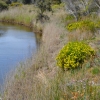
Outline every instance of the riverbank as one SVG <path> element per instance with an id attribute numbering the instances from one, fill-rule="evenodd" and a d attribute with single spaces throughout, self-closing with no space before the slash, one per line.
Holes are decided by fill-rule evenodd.
<path id="1" fill-rule="evenodd" d="M 63 100 L 80 100 L 80 98 L 90 100 L 88 99 L 94 100 L 98 100 L 100 91 L 99 90 L 100 86 L 95 84 L 99 83 L 100 78 L 98 72 L 100 72 L 99 64 L 99 62 L 97 66 L 89 68 L 87 67 L 83 67 L 82 69 L 73 71 L 68 71 L 64 72 L 59 69 L 56 64 L 56 60 L 55 60 L 58 53 L 64 45 L 71 41 L 75 40 L 80 41 L 80 32 L 79 30 L 72 32 L 76 34 L 72 34 L 66 30 L 65 25 L 66 27 L 65 19 L 67 14 L 63 7 L 60 9 L 56 9 L 53 14 L 49 13 L 48 14 L 49 18 L 50 16 L 50 21 L 43 24 L 43 27 L 41 24 L 37 24 L 37 28 L 38 27 L 43 30 L 42 35 L 42 44 L 35 58 L 32 58 L 24 64 L 21 64 L 21 68 L 20 66 L 16 73 L 17 74 L 13 74 L 13 78 L 6 84 L 6 88 L 3 96 L 4 100 L 9 100 L 7 99 L 14 100 Z M 16 18 L 16 22 L 18 18 L 18 16 L 24 16 L 23 18 L 21 17 L 20 22 L 21 20 L 25 21 L 28 17 L 28 21 L 23 23 L 26 23 L 32 20 L 33 24 L 34 27 L 35 22 L 35 16 L 33 12 L 34 8 L 31 9 L 33 9 L 30 13 L 30 8 L 28 9 L 25 8 L 29 6 L 24 6 L 24 9 L 19 11 L 19 8 L 11 9 L 8 11 L 2 12 L 0 15 L 0 19 L 2 19 L 9 16 L 8 21 L 11 17 L 11 20 Z M 89 44 L 90 44 L 97 49 L 100 45 L 99 44 L 100 39 L 98 35 L 98 38 L 93 39 L 85 41 Z M 85 37 L 89 36 L 85 33 Z M 88 64 L 86 65 L 84 63 L 84 66 L 89 66 Z M 31 18 L 30 19 L 27 15 L 31 16 Z M 95 70 L 98 70 L 95 75 Z M 20 12 L 22 10 L 23 14 Z M 24 13 L 25 11 L 25 15 L 23 15 Z M 84 35 L 81 36 L 84 37 Z"/>
<path id="2" fill-rule="evenodd" d="M 38 34 L 40 32 L 41 34 L 42 30 L 42 25 L 40 23 L 36 23 L 36 18 L 38 10 L 38 8 L 32 5 L 28 6 L 29 5 L 23 5 L 18 7 L 14 6 L 16 7 L 11 7 L 7 10 L 1 12 L 0 15 L 0 22 L 4 22 L 9 23 L 21 25 L 31 28 L 35 29 L 33 30 L 36 31 Z"/>
<path id="3" fill-rule="evenodd" d="M 7 23 L 1 23 L 0 21 L 0 49 L 1 47 L 0 52 L 0 94 L 1 94 L 4 88 L 3 87 L 4 82 L 5 84 L 5 79 L 8 74 L 13 70 L 16 69 L 17 66 L 19 62 L 27 61 L 25 60 L 29 58 L 33 55 L 31 54 L 35 55 L 36 52 L 40 42 L 39 43 L 40 39 L 39 38 L 37 39 L 38 35 L 37 37 L 38 34 L 33 33 L 31 29 L 23 26 L 9 24 Z"/>
<path id="4" fill-rule="evenodd" d="M 50 18 L 50 21 L 45 23 L 42 25 L 39 23 L 36 24 L 36 19 L 32 16 L 37 16 L 35 15 L 34 15 L 34 11 L 30 12 L 32 13 L 29 12 L 30 8 L 29 6 L 24 6 L 25 8 L 19 11 L 20 8 L 11 9 L 7 11 L 1 13 L 0 15 L 1 15 L 0 19 L 3 21 L 8 22 L 14 22 L 15 19 L 15 21 L 19 18 L 16 16 L 21 16 L 23 15 L 24 17 L 20 19 L 21 20 L 25 23 L 34 21 L 33 22 L 33 26 L 34 28 L 34 23 L 37 28 L 37 30 L 43 30 L 42 37 L 42 45 L 39 50 L 36 57 L 34 58 L 33 58 L 24 64 L 21 65 L 21 67 L 22 65 L 22 70 L 19 66 L 20 72 L 16 73 L 13 78 L 15 78 L 11 83 L 5 84 L 7 85 L 6 90 L 7 88 L 7 92 L 5 92 L 5 94 L 4 98 L 6 99 L 10 98 L 12 100 L 16 98 L 22 100 L 23 97 L 22 96 L 23 94 L 27 95 L 23 98 L 27 100 L 30 98 L 32 99 L 35 98 L 35 99 L 38 97 L 34 97 L 38 94 L 32 92 L 35 88 L 36 84 L 41 85 L 40 84 L 40 81 L 39 84 L 37 83 L 39 78 L 38 75 L 42 77 L 40 74 L 47 74 L 48 77 L 52 75 L 54 75 L 55 76 L 57 68 L 56 65 L 55 58 L 57 54 L 62 47 L 62 45 L 68 41 L 60 42 L 63 40 L 60 40 L 61 36 L 66 36 L 66 31 L 63 26 L 59 25 L 61 24 L 62 17 L 67 13 L 63 11 L 59 15 L 59 13 L 57 10 L 52 16 L 52 13 L 48 13 Z M 27 15 L 31 16 L 30 20 L 26 22 L 24 22 L 27 17 L 28 17 Z M 23 90 L 23 92 L 21 95 L 18 93 L 22 92 Z M 38 80 L 35 83 L 33 82 L 36 80 Z M 20 88 L 19 90 L 19 86 L 23 86 Z M 62 27 L 62 29 L 60 28 L 59 30 L 59 27 Z M 25 70 L 23 68 L 27 68 Z M 19 20 L 17 21 L 20 23 Z M 23 14 L 20 13 L 24 12 L 23 13 Z M 16 93 L 14 92 L 15 90 L 16 92 Z M 41 93 L 43 92 L 41 91 L 40 91 Z M 14 94 L 13 95 L 13 96 L 10 95 Z M 33 7 L 32 5 L 31 8 Z M 26 9 L 27 9 L 27 11 L 25 10 Z M 35 96 L 32 95 L 34 94 Z M 33 10 L 32 8 L 31 10 Z M 25 11 L 25 15 L 24 13 Z M 30 96 L 31 94 L 31 98 Z M 12 20 L 13 18 L 13 21 Z M 7 21 L 8 20 L 10 21 Z M 34 83 L 34 86 L 33 84 Z"/>

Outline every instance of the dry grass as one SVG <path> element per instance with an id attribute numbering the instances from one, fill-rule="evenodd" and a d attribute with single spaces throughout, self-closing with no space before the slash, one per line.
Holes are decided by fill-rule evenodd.
<path id="1" fill-rule="evenodd" d="M 54 20 L 57 18 L 57 19 L 61 19 L 60 15 L 56 14 L 57 15 L 51 15 L 49 16 L 53 17 L 50 22 L 51 23 L 45 23 L 43 27 L 42 45 L 39 50 L 36 57 L 31 59 L 27 64 L 22 64 L 22 69 L 19 68 L 12 81 L 6 84 L 6 90 L 4 94 L 4 100 L 9 100 L 7 99 L 14 100 L 47 100 L 48 97 L 48 100 L 54 100 L 55 96 L 52 95 L 50 98 L 51 92 L 51 83 L 49 83 L 56 74 L 57 72 L 57 70 L 55 58 L 57 54 L 64 44 L 66 42 L 67 44 L 67 37 L 63 37 L 61 40 L 61 36 L 66 35 L 64 36 L 68 36 L 65 34 L 67 33 L 64 28 L 59 24 L 62 23 L 58 20 Z M 27 67 L 29 68 L 27 69 L 23 69 Z M 65 39 L 65 41 L 61 41 L 64 39 Z M 63 15 L 61 12 L 61 16 Z M 18 72 L 19 71 L 20 69 L 20 72 Z M 50 89 L 49 91 L 47 90 Z"/>
<path id="2" fill-rule="evenodd" d="M 71 71 L 64 72 L 57 68 L 55 58 L 59 51 L 68 41 L 77 40 L 83 40 L 86 36 L 87 38 L 87 34 L 81 35 L 81 33 L 79 32 L 75 32 L 75 34 L 70 35 L 65 29 L 62 20 L 64 17 L 66 13 L 64 11 L 60 10 L 58 13 L 58 11 L 54 12 L 54 15 L 49 15 L 51 18 L 50 22 L 46 23 L 45 22 L 43 26 L 39 26 L 43 28 L 42 44 L 39 51 L 38 50 L 37 54 L 35 58 L 33 58 L 26 63 L 21 65 L 15 74 L 12 75 L 14 76 L 12 80 L 10 79 L 6 85 L 4 94 L 3 99 L 4 100 L 86 100 L 99 100 L 100 96 L 99 98 L 100 90 L 99 91 L 100 86 L 97 84 L 100 84 L 100 79 L 99 74 L 93 74 L 92 72 L 94 68 L 89 68 L 88 62 L 86 62 L 83 66 L 83 68 L 79 70 Z M 88 34 L 90 37 L 92 36 Z M 36 23 L 34 22 L 33 22 L 34 24 Z M 98 68 L 99 69 L 100 71 L 100 68 Z"/>
<path id="3" fill-rule="evenodd" d="M 24 5 L 20 7 L 14 7 L 9 9 L 9 10 L 1 12 L 0 15 L 0 21 L 3 21 L 13 23 L 24 25 L 32 27 L 30 26 L 32 26 L 32 22 L 35 18 L 36 20 L 36 17 L 38 9 L 32 5 L 29 6 L 25 5 L 27 6 Z"/>
<path id="4" fill-rule="evenodd" d="M 68 35 L 68 41 L 78 41 L 87 40 L 93 38 L 95 38 L 95 34 L 92 33 L 88 31 L 89 32 L 86 31 L 82 32 L 79 30 L 75 30 L 77 31 L 70 32 Z"/>

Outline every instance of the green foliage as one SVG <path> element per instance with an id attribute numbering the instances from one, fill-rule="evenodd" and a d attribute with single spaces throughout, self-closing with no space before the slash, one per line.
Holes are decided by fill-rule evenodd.
<path id="1" fill-rule="evenodd" d="M 30 4 L 31 2 L 31 0 L 20 0 L 25 4 Z"/>
<path id="2" fill-rule="evenodd" d="M 96 28 L 100 28 L 100 24 L 99 26 L 98 22 L 94 22 L 90 20 L 87 19 L 87 20 L 78 21 L 70 24 L 67 26 L 67 29 L 70 31 L 77 30 L 75 29 L 85 30 L 93 32 L 96 31 Z"/>
<path id="3" fill-rule="evenodd" d="M 49 17 L 43 13 L 47 12 L 45 11 L 52 11 L 51 4 L 51 2 L 49 1 L 44 0 L 40 0 L 37 4 L 37 5 L 39 9 L 39 13 L 37 15 L 37 21 L 40 20 L 42 22 L 44 22 L 44 20 L 49 20 Z"/>
<path id="4" fill-rule="evenodd" d="M 0 0 L 0 11 L 8 9 L 8 6 L 4 1 Z"/>
<path id="5" fill-rule="evenodd" d="M 100 71 L 97 67 L 92 70 L 92 74 L 99 74 L 100 72 Z"/>
<path id="6" fill-rule="evenodd" d="M 17 2 L 13 3 L 12 3 L 9 5 L 13 7 L 22 6 L 22 4 Z"/>
<path id="7" fill-rule="evenodd" d="M 82 42 L 69 42 L 68 44 L 64 46 L 57 56 L 56 61 L 57 59 L 57 65 L 63 69 L 74 69 L 78 67 L 78 68 L 82 66 L 81 65 L 85 62 L 84 61 L 89 59 L 93 57 L 95 53 L 95 52 L 91 47 L 86 44 Z"/>
<path id="8" fill-rule="evenodd" d="M 60 3 L 62 4 L 56 4 L 52 5 L 52 8 L 53 10 L 62 8 L 63 6 L 64 8 L 64 3 Z"/>
<path id="9" fill-rule="evenodd" d="M 68 16 L 64 19 L 67 21 L 75 19 L 73 15 L 69 14 L 71 15 L 66 15 Z"/>
<path id="10" fill-rule="evenodd" d="M 40 9 L 40 13 L 42 13 L 42 14 L 46 11 L 51 11 L 51 5 L 50 1 L 42 0 L 40 0 L 37 4 L 38 8 Z"/>
<path id="11" fill-rule="evenodd" d="M 52 4 L 60 4 L 61 2 L 61 0 L 51 0 Z"/>
<path id="12" fill-rule="evenodd" d="M 64 0 L 65 3 L 67 8 L 66 11 L 70 13 L 71 15 L 72 13 L 76 20 L 79 20 L 81 16 L 82 17 L 89 16 L 90 14 L 94 12 L 98 12 L 100 7 L 100 3 L 99 0 Z"/>
<path id="13" fill-rule="evenodd" d="M 11 1 L 10 0 L 6 0 L 6 4 L 11 4 Z"/>

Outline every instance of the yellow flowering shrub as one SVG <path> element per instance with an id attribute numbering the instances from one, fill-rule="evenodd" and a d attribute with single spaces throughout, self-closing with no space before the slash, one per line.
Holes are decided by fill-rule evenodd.
<path id="1" fill-rule="evenodd" d="M 94 22 L 90 20 L 81 20 L 83 21 L 79 21 L 69 24 L 66 28 L 70 31 L 72 31 L 77 29 L 91 31 L 92 32 L 96 31 L 96 28 L 100 28 L 100 24 L 99 26 L 98 22 Z"/>
<path id="2" fill-rule="evenodd" d="M 95 55 L 95 51 L 88 45 L 82 42 L 69 42 L 68 44 L 64 46 L 57 56 L 56 58 L 57 62 L 57 65 L 63 69 L 74 69 L 78 67 L 82 67 L 81 66 L 84 62 L 85 60 L 89 59 Z"/>

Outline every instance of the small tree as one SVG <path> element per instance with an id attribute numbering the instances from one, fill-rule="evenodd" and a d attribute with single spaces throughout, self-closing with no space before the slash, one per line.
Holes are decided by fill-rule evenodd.
<path id="1" fill-rule="evenodd" d="M 8 5 L 6 4 L 7 3 L 1 0 L 0 1 L 0 11 L 5 10 L 9 9 L 8 8 Z"/>
<path id="2" fill-rule="evenodd" d="M 6 2 L 7 4 L 11 4 L 11 0 L 7 0 Z"/>
<path id="3" fill-rule="evenodd" d="M 43 21 L 44 20 L 49 20 L 49 17 L 43 13 L 47 12 L 45 11 L 52 11 L 51 4 L 51 2 L 47 0 L 41 0 L 37 2 L 37 5 L 39 9 L 39 12 L 37 16 L 37 22 L 39 19 L 42 23 Z"/>
<path id="4" fill-rule="evenodd" d="M 22 2 L 25 4 L 30 4 L 31 2 L 31 0 L 23 0 Z"/>

